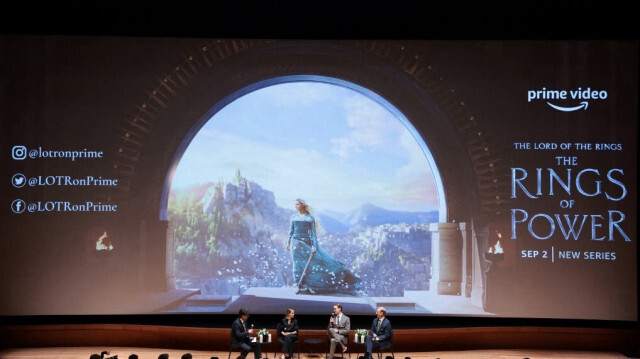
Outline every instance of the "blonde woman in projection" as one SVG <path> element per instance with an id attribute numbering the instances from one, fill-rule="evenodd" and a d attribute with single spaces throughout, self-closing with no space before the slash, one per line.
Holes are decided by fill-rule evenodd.
<path id="1" fill-rule="evenodd" d="M 297 199 L 295 203 L 297 213 L 291 216 L 287 249 L 291 254 L 294 281 L 297 287 L 296 294 L 305 293 L 313 294 L 320 293 L 338 293 L 356 295 L 360 287 L 360 279 L 347 269 L 344 264 L 334 258 L 318 244 L 317 235 L 317 224 L 309 206 L 303 199 Z"/>

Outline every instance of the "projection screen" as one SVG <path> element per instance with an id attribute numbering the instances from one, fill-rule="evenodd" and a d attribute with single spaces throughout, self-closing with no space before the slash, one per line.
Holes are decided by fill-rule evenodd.
<path id="1" fill-rule="evenodd" d="M 337 301 L 351 314 L 369 315 L 381 304 L 392 314 L 614 320 L 637 321 L 637 185 L 638 45 L 631 41 L 481 41 L 220 39 L 54 36 L 1 36 L 0 40 L 3 191 L 2 195 L 0 251 L 0 315 L 234 313 L 246 306 L 254 313 L 277 314 L 292 306 L 300 314 L 326 314 Z"/>

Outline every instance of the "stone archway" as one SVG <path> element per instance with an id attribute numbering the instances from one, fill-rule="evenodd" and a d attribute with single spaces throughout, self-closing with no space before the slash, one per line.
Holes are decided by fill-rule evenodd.
<path id="1" fill-rule="evenodd" d="M 432 171 L 438 197 L 438 209 L 440 216 L 437 221 L 442 222 L 446 221 L 447 206 L 442 182 L 436 165 L 429 149 L 409 119 L 402 113 L 385 99 L 377 94 L 356 84 L 339 79 L 321 76 L 297 75 L 266 79 L 260 82 L 252 84 L 229 95 L 222 103 L 229 103 L 241 97 L 270 86 L 290 83 L 311 82 L 335 85 L 349 89 L 355 93 L 359 93 L 386 109 L 412 136 L 420 149 L 424 155 L 426 163 Z M 184 139 L 174 157 L 174 162 L 171 166 L 170 175 L 173 174 L 186 149 L 190 145 L 193 138 L 205 124 L 212 120 L 215 115 L 213 110 L 206 113 Z M 159 216 L 161 220 L 166 220 L 167 200 L 171 183 L 171 177 L 167 176 L 163 192 Z M 220 109 L 219 104 L 214 104 L 211 108 Z M 259 126 L 262 124 L 255 124 Z"/>
<path id="2" fill-rule="evenodd" d="M 114 166 L 123 183 L 119 193 L 114 193 L 114 197 L 130 201 L 130 191 L 141 186 L 150 189 L 148 181 L 143 184 L 137 176 L 147 165 L 154 170 L 154 178 L 161 176 L 160 167 L 168 168 L 180 145 L 180 139 L 193 135 L 197 122 L 234 100 L 233 93 L 265 80 L 283 76 L 314 75 L 339 78 L 367 88 L 385 98 L 409 118 L 432 152 L 444 181 L 444 193 L 448 206 L 447 221 L 466 221 L 476 213 L 491 214 L 502 211 L 508 181 L 503 180 L 501 171 L 504 166 L 498 153 L 494 153 L 478 119 L 467 109 L 464 101 L 456 98 L 455 91 L 431 70 L 424 50 L 414 44 L 408 45 L 370 42 L 264 41 L 219 40 L 204 44 L 169 74 L 158 77 L 158 83 L 148 94 L 148 100 L 139 105 L 119 134 Z M 163 163 L 148 164 L 145 160 L 150 149 L 155 156 L 161 148 Z M 154 201 L 158 194 L 151 194 L 145 198 Z M 150 185 L 155 188 L 164 185 L 156 182 Z"/>
<path id="3" fill-rule="evenodd" d="M 341 79 L 370 90 L 388 101 L 408 118 L 431 151 L 442 180 L 444 197 L 447 204 L 446 222 L 465 222 L 479 215 L 501 213 L 509 181 L 504 181 L 500 156 L 491 151 L 490 140 L 481 128 L 480 120 L 467 109 L 464 101 L 457 98 L 455 92 L 443 79 L 435 74 L 428 62 L 428 48 L 419 44 L 365 41 L 342 41 L 336 42 L 302 41 L 218 40 L 205 42 L 167 75 L 158 76 L 158 81 L 121 130 L 114 168 L 123 184 L 113 196 L 126 203 L 126 209 L 145 222 L 145 238 L 166 238 L 167 222 L 158 219 L 158 211 L 166 206 L 162 194 L 166 189 L 168 175 L 184 147 L 183 139 L 192 137 L 199 128 L 198 124 L 254 86 L 276 78 L 296 76 L 315 76 Z M 167 270 L 167 257 L 150 265 L 161 273 Z M 164 277 L 154 279 L 158 283 L 166 282 Z"/>

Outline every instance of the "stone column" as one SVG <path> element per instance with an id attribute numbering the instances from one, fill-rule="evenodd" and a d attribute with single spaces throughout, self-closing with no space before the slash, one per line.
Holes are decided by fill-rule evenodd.
<path id="1" fill-rule="evenodd" d="M 167 222 L 168 224 L 166 240 L 166 271 L 167 289 L 169 290 L 176 289 L 176 277 L 174 271 L 175 242 L 175 234 L 176 226 L 171 223 Z"/>
<path id="2" fill-rule="evenodd" d="M 431 228 L 437 228 L 437 232 L 432 232 L 432 276 L 430 286 L 430 291 L 437 287 L 437 294 L 442 295 L 460 295 L 462 291 L 462 256 L 463 243 L 457 223 L 438 223 L 437 226 L 432 224 Z"/>
<path id="3" fill-rule="evenodd" d="M 465 297 L 471 297 L 473 281 L 473 247 L 472 240 L 473 238 L 472 227 L 470 223 L 462 222 L 459 225 L 460 231 L 462 238 L 462 284 L 463 292 Z"/>
<path id="4" fill-rule="evenodd" d="M 489 230 L 487 226 L 473 222 L 472 251 L 472 282 L 471 301 L 473 305 L 484 309 L 485 295 L 485 283 L 486 279 L 485 275 L 486 265 L 483 255 L 486 251 L 487 243 L 489 235 Z"/>

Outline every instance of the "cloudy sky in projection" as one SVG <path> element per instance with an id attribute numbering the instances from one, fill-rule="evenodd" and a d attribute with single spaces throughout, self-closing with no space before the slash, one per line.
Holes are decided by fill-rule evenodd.
<path id="1" fill-rule="evenodd" d="M 214 115 L 195 136 L 180 161 L 172 180 L 172 188 L 182 188 L 199 183 L 223 181 L 232 181 L 237 169 L 248 179 L 275 193 L 277 205 L 293 209 L 295 198 L 303 198 L 316 209 L 348 212 L 361 205 L 368 203 L 389 209 L 408 211 L 425 211 L 438 209 L 438 200 L 433 175 L 423 149 L 405 125 L 383 106 L 361 93 L 341 86 L 315 82 L 296 82 L 270 86 L 250 93 L 236 100 Z"/>

